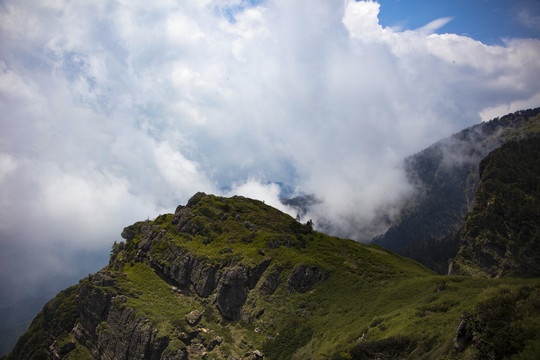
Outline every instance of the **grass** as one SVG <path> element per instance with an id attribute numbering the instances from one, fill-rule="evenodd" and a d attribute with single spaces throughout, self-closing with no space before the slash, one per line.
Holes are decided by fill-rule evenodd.
<path id="1" fill-rule="evenodd" d="M 122 271 L 127 275 L 124 279 L 118 281 L 118 285 L 122 293 L 130 295 L 125 305 L 133 308 L 137 310 L 141 316 L 148 317 L 152 323 L 156 325 L 159 331 L 159 335 L 165 336 L 175 331 L 184 331 L 188 326 L 185 322 L 185 315 L 194 310 L 202 310 L 201 304 L 191 297 L 183 297 L 176 294 L 172 291 L 172 287 L 163 280 L 153 269 L 142 263 L 136 263 L 133 265 L 127 264 Z"/>
<path id="2" fill-rule="evenodd" d="M 455 332 L 458 319 L 465 311 L 472 311 L 486 289 L 508 285 L 525 284 L 532 285 L 539 284 L 539 280 L 519 280 L 515 279 L 497 280 L 477 279 L 458 277 L 430 276 L 430 277 L 411 279 L 386 284 L 386 286 L 367 286 L 350 290 L 349 294 L 341 294 L 328 299 L 323 294 L 318 300 L 316 294 L 314 301 L 319 304 L 311 320 L 315 333 L 311 343 L 297 354 L 298 359 L 308 357 L 307 351 L 318 353 L 319 357 L 309 356 L 313 358 L 324 358 L 322 354 L 348 353 L 360 338 L 372 342 L 409 337 L 417 344 L 412 349 L 420 352 L 427 358 L 439 358 L 438 350 L 450 346 Z M 440 289 L 441 280 L 446 283 L 444 289 Z M 338 289 L 329 289 L 332 293 Z"/>

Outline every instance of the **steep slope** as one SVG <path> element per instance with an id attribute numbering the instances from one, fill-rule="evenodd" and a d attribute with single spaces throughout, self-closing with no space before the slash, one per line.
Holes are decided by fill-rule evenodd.
<path id="1" fill-rule="evenodd" d="M 364 245 L 314 232 L 308 224 L 303 224 L 261 202 L 240 197 L 224 198 L 198 193 L 184 206 L 179 206 L 174 214 L 161 215 L 153 221 L 138 222 L 124 229 L 122 236 L 127 240 L 114 245 L 109 266 L 61 293 L 46 305 L 6 359 L 313 359 L 417 358 L 437 359 L 443 356 L 460 358 L 464 353 L 474 353 L 479 347 L 465 336 L 456 336 L 456 325 L 464 312 L 473 313 L 478 297 L 489 287 L 510 286 L 514 289 L 531 289 L 527 296 L 535 310 L 527 317 L 539 319 L 540 299 L 533 296 L 540 290 L 539 280 L 496 280 L 438 276 L 419 264 L 373 245 Z M 531 332 L 511 353 L 531 353 L 530 347 L 540 342 L 538 333 Z M 465 334 L 481 330 L 462 327 Z M 519 323 L 525 330 L 531 325 Z"/>
<path id="2" fill-rule="evenodd" d="M 517 112 L 471 127 L 437 143 L 417 154 L 406 159 L 406 168 L 410 181 L 416 185 L 416 191 L 403 210 L 399 221 L 383 235 L 372 239 L 374 243 L 418 261 L 441 274 L 445 274 L 448 269 L 448 260 L 456 255 L 459 245 L 459 239 L 456 235 L 463 224 L 466 214 L 472 209 L 474 196 L 479 183 L 478 168 L 481 159 L 494 149 L 509 141 L 534 136 L 540 133 L 540 108 Z"/>
<path id="3" fill-rule="evenodd" d="M 460 250 L 451 268 L 450 273 L 478 276 L 500 277 L 505 276 L 540 276 L 540 138 L 532 138 L 508 143 L 490 153 L 480 164 L 480 175 L 481 183 L 476 195 L 475 205 L 468 215 L 460 235 Z"/>

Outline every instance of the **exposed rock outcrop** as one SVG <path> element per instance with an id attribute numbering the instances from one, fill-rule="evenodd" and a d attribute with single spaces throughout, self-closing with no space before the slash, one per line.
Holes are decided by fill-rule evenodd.
<path id="1" fill-rule="evenodd" d="M 72 332 L 79 343 L 85 346 L 96 359 L 160 359 L 162 353 L 167 347 L 169 339 L 157 336 L 158 332 L 146 317 L 141 317 L 132 307 L 120 306 L 126 301 L 126 297 L 103 289 L 94 283 L 89 282 L 80 284 L 78 295 L 78 305 L 79 321 Z M 102 273 L 97 273 L 95 277 L 100 277 Z"/>
<path id="2" fill-rule="evenodd" d="M 455 351 L 462 352 L 466 347 L 470 345 L 473 339 L 472 329 L 468 323 L 471 321 L 470 316 L 466 315 L 462 315 L 459 320 L 458 324 L 456 327 L 456 335 L 453 340 Z"/>
<path id="3" fill-rule="evenodd" d="M 236 267 L 230 268 L 224 271 L 222 279 L 216 295 L 216 301 L 217 307 L 222 315 L 226 318 L 232 320 L 237 320 L 240 316 L 240 310 L 247 298 L 247 293 L 248 289 L 247 284 L 247 278 L 244 267 Z"/>
<path id="4" fill-rule="evenodd" d="M 304 293 L 312 289 L 317 282 L 323 281 L 327 279 L 328 275 L 326 272 L 319 269 L 315 267 L 309 267 L 305 265 L 298 265 L 293 269 L 291 274 L 287 282 L 288 288 L 290 292 L 295 291 L 300 293 Z"/>
<path id="5" fill-rule="evenodd" d="M 187 323 L 192 326 L 196 325 L 200 320 L 203 314 L 204 313 L 198 310 L 194 310 L 187 314 L 186 314 L 185 318 Z"/>
<path id="6" fill-rule="evenodd" d="M 217 290 L 216 299 L 216 305 L 222 315 L 226 318 L 232 320 L 236 320 L 240 318 L 242 308 L 247 298 L 248 292 L 255 287 L 264 272 L 270 263 L 269 258 L 260 264 L 254 267 L 237 266 L 226 269 L 223 273 L 220 284 Z"/>
<path id="7" fill-rule="evenodd" d="M 267 274 L 260 288 L 260 292 L 264 295 L 269 295 L 273 294 L 276 290 L 280 282 L 280 277 L 282 270 L 283 270 L 281 266 L 276 266 L 273 270 L 268 273 Z"/>
<path id="8" fill-rule="evenodd" d="M 192 266 L 190 280 L 195 290 L 200 296 L 204 297 L 208 297 L 212 293 L 216 286 L 216 278 L 217 268 L 214 266 L 203 262 L 199 260 L 194 260 Z"/>

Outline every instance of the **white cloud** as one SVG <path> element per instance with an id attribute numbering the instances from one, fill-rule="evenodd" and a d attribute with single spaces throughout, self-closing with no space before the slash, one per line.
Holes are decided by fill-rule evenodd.
<path id="1" fill-rule="evenodd" d="M 445 17 L 437 19 L 436 19 L 421 27 L 416 30 L 417 31 L 423 34 L 432 34 L 442 27 L 446 25 L 448 23 L 454 18 L 451 17 Z"/>
<path id="2" fill-rule="evenodd" d="M 364 240 L 384 227 L 372 221 L 395 214 L 394 204 L 409 190 L 399 166 L 401 159 L 458 130 L 488 116 L 495 117 L 519 106 L 537 106 L 540 92 L 540 41 L 513 39 L 500 46 L 489 46 L 462 35 L 433 33 L 449 19 L 437 19 L 421 31 L 404 31 L 379 25 L 380 4 L 370 1 L 306 1 L 269 0 L 256 4 L 244 1 L 143 1 L 43 2 L 6 0 L 0 10 L 0 142 L 2 181 L 2 230 L 25 243 L 55 242 L 90 250 L 114 242 L 123 226 L 185 203 L 195 191 L 212 192 L 235 183 L 235 191 L 264 199 L 268 204 L 279 206 L 276 185 L 267 185 L 266 180 L 287 183 L 305 193 L 314 193 L 324 201 L 309 216 L 335 233 Z M 85 229 L 86 241 L 78 241 L 62 227 Z M 35 219 L 35 232 L 20 224 L 24 218 Z"/>
<path id="3" fill-rule="evenodd" d="M 168 17 L 166 24 L 166 30 L 171 42 L 174 43 L 185 43 L 195 44 L 204 37 L 204 34 L 201 30 L 198 25 L 194 20 L 187 17 L 180 13 L 176 13 Z"/>
<path id="4" fill-rule="evenodd" d="M 176 198 L 188 198 L 195 193 L 203 190 L 213 192 L 214 188 L 213 184 L 208 180 L 196 162 L 188 160 L 179 152 L 172 149 L 168 143 L 163 142 L 156 146 L 155 153 L 155 161 L 162 177 L 166 180 L 171 188 L 176 190 L 178 194 Z"/>
<path id="5" fill-rule="evenodd" d="M 280 194 L 281 190 L 279 185 L 275 183 L 265 183 L 260 179 L 254 177 L 250 177 L 244 182 L 233 184 L 232 188 L 223 195 L 230 196 L 238 195 L 262 201 L 269 205 L 282 211 L 292 216 L 296 216 L 296 210 L 292 209 L 292 208 L 281 203 L 280 198 Z"/>
<path id="6" fill-rule="evenodd" d="M 520 110 L 533 108 L 537 107 L 540 103 L 540 94 L 536 94 L 528 99 L 527 99 L 505 103 L 489 108 L 484 109 L 480 112 L 480 116 L 483 121 L 488 121 L 495 118 L 495 117 L 499 117 L 503 114 L 514 112 Z"/>
<path id="7" fill-rule="evenodd" d="M 347 1 L 347 6 L 344 14 L 343 21 L 349 32 L 351 37 L 366 40 L 372 38 L 378 39 L 386 33 L 392 30 L 384 29 L 379 23 L 378 15 L 380 10 L 380 4 L 373 1 L 363 1 L 361 2 Z"/>

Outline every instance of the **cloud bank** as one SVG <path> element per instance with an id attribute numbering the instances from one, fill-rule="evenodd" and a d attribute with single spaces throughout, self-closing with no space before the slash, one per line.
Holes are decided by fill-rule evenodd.
<path id="1" fill-rule="evenodd" d="M 243 195 L 258 197 L 279 207 L 277 181 L 292 185 L 300 193 L 315 193 L 322 202 L 307 215 L 333 234 L 365 240 L 385 228 L 375 220 L 393 217 L 396 204 L 409 189 L 401 168 L 401 159 L 464 127 L 521 108 L 538 106 L 540 99 L 540 41 L 536 39 L 506 39 L 503 46 L 489 46 L 468 37 L 435 32 L 451 18 L 438 19 L 413 32 L 381 27 L 378 20 L 380 4 L 370 1 L 242 1 L 94 1 L 90 2 L 5 0 L 0 3 L 0 240 L 9 253 L 2 252 L 2 283 L 19 271 L 37 283 L 75 264 L 74 257 L 108 250 L 125 225 L 172 210 L 198 191 L 221 194 L 226 186 Z M 22 263 L 38 260 L 39 266 L 20 270 L 8 257 Z"/>

